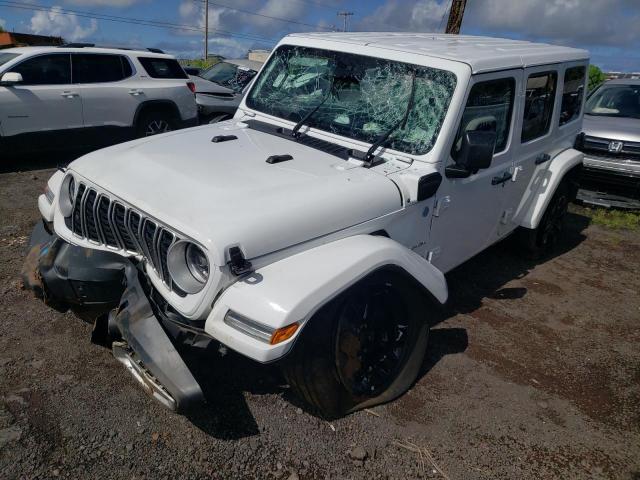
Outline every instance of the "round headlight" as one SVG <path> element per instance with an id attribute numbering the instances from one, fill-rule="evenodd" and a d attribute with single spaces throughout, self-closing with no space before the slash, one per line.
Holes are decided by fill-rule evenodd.
<path id="1" fill-rule="evenodd" d="M 192 275 L 201 283 L 206 283 L 209 276 L 209 264 L 206 256 L 200 248 L 194 244 L 189 244 L 187 247 L 185 252 L 187 265 Z"/>
<path id="2" fill-rule="evenodd" d="M 60 191 L 60 198 L 59 203 L 60 211 L 64 217 L 68 217 L 72 214 L 74 201 L 75 201 L 76 189 L 76 182 L 72 174 L 65 176 Z"/>
<path id="3" fill-rule="evenodd" d="M 171 246 L 167 255 L 167 266 L 172 280 L 180 289 L 189 294 L 198 293 L 205 285 L 209 277 L 210 265 L 207 257 L 204 251 L 198 246 L 191 242 L 182 240 Z"/>

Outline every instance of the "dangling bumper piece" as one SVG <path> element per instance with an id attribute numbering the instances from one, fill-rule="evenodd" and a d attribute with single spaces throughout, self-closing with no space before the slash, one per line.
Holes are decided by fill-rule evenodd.
<path id="1" fill-rule="evenodd" d="M 111 344 L 115 358 L 126 366 L 130 373 L 153 398 L 170 410 L 182 412 L 201 405 L 204 401 L 202 390 L 175 347 L 172 340 L 155 313 L 140 280 L 141 272 L 133 262 L 115 253 L 89 249 L 69 244 L 54 234 L 49 233 L 43 224 L 39 223 L 34 229 L 22 272 L 23 284 L 48 305 L 60 311 L 71 309 L 91 312 L 96 319 L 94 335 Z"/>

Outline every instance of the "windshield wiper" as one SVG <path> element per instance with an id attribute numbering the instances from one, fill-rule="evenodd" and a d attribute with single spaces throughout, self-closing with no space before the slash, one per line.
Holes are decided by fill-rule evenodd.
<path id="1" fill-rule="evenodd" d="M 412 73 L 412 84 L 406 111 L 402 119 L 385 133 L 376 140 L 367 151 L 364 157 L 364 161 L 371 164 L 375 156 L 374 152 L 380 147 L 384 147 L 392 134 L 399 129 L 404 129 L 414 102 L 416 73 L 414 69 Z"/>
<path id="2" fill-rule="evenodd" d="M 326 101 L 330 97 L 333 90 L 334 82 L 335 77 L 332 77 L 327 93 L 321 101 L 310 111 L 300 119 L 292 129 L 291 134 L 294 138 L 298 138 L 300 135 L 299 130 L 319 109 Z"/>

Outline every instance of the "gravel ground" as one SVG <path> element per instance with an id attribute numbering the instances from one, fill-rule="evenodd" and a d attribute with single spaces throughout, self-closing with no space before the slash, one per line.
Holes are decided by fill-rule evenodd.
<path id="1" fill-rule="evenodd" d="M 107 349 L 89 343 L 90 325 L 70 314 L 56 313 L 20 289 L 18 276 L 28 235 L 38 217 L 36 200 L 58 159 L 5 163 L 0 178 L 0 477 L 5 478 L 148 478 L 370 479 L 385 478 L 502 479 L 640 479 L 640 234 L 591 225 L 585 211 L 574 207 L 569 219 L 569 234 L 558 255 L 537 264 L 522 260 L 508 240 L 490 249 L 448 275 L 452 305 L 433 329 L 426 363 L 415 386 L 397 401 L 329 423 L 308 413 L 290 393 L 276 368 L 257 365 L 232 354 L 222 358 L 206 353 L 196 356 L 210 405 L 190 418 L 171 414 L 149 399 Z"/>

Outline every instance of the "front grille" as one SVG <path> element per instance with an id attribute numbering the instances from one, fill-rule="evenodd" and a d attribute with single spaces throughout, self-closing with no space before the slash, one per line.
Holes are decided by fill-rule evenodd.
<path id="1" fill-rule="evenodd" d="M 610 143 L 617 140 L 590 136 L 585 136 L 584 139 L 582 151 L 587 154 L 597 157 L 608 159 L 626 160 L 635 161 L 640 161 L 640 142 L 622 142 L 622 148 L 620 152 L 610 152 L 609 147 Z"/>
<path id="2" fill-rule="evenodd" d="M 170 289 L 181 293 L 177 287 L 173 285 L 167 267 L 167 254 L 172 244 L 178 241 L 178 237 L 168 229 L 137 211 L 84 184 L 79 183 L 72 214 L 65 219 L 65 224 L 75 235 L 101 245 L 141 255 Z"/>

